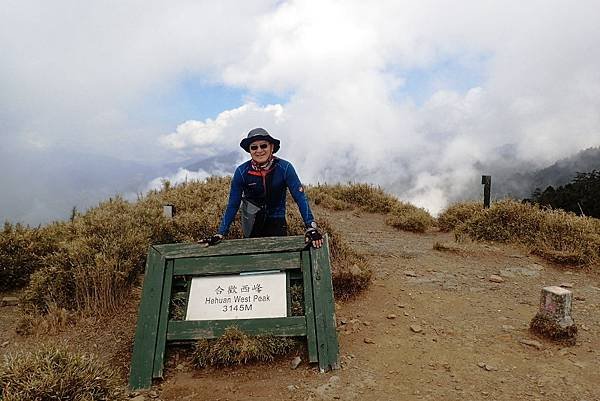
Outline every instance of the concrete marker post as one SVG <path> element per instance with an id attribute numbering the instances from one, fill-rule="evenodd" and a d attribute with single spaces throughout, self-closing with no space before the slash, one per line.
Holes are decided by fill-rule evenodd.
<path id="1" fill-rule="evenodd" d="M 571 315 L 572 299 L 572 292 L 559 286 L 551 286 L 542 288 L 540 301 L 539 310 L 530 323 L 530 329 L 535 333 L 552 340 L 565 342 L 572 345 L 575 344 L 577 333 L 577 327 Z"/>

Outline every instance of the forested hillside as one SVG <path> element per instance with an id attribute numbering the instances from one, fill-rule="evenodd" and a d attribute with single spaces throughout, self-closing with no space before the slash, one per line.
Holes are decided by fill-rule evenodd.
<path id="1" fill-rule="evenodd" d="M 543 190 L 537 188 L 532 195 L 532 201 L 536 203 L 562 209 L 568 211 L 573 212 L 579 215 L 584 215 L 594 217 L 600 217 L 600 170 L 593 170 L 592 172 L 586 173 L 577 173 L 574 179 L 569 183 L 555 189 L 552 185 Z"/>

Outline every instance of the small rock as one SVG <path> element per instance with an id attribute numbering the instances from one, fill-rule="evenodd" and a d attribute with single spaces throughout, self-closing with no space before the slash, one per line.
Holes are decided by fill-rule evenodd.
<path id="1" fill-rule="evenodd" d="M 417 277 L 417 274 L 413 271 L 405 271 L 404 274 L 409 277 Z"/>
<path id="2" fill-rule="evenodd" d="M 365 326 L 369 326 L 372 324 L 368 321 L 364 321 L 363 324 Z"/>
<path id="3" fill-rule="evenodd" d="M 418 333 L 422 332 L 422 328 L 421 326 L 417 324 L 412 324 L 414 325 L 410 325 L 410 330 L 416 333 Z"/>
<path id="4" fill-rule="evenodd" d="M 480 368 L 484 368 L 486 364 L 484 362 L 480 362 L 477 364 Z"/>
<path id="5" fill-rule="evenodd" d="M 3 342 L 1 345 L 0 343 L 0 348 L 3 348 L 9 345 L 9 341 L 7 341 Z"/>
<path id="6" fill-rule="evenodd" d="M 329 384 L 335 384 L 339 382 L 340 380 L 339 376 L 335 375 L 333 376 L 328 380 Z"/>
<path id="7" fill-rule="evenodd" d="M 183 364 L 179 364 L 176 366 L 176 370 L 177 370 L 181 371 L 185 369 L 185 366 Z"/>
<path id="8" fill-rule="evenodd" d="M 288 387 L 287 385 L 287 388 L 289 391 L 293 391 L 297 389 L 297 386 L 293 385 L 289 385 Z"/>
<path id="9" fill-rule="evenodd" d="M 290 365 L 291 369 L 296 369 L 300 364 L 302 360 L 299 356 L 297 356 L 291 361 Z"/>
<path id="10" fill-rule="evenodd" d="M 347 319 L 341 319 L 340 322 L 341 325 L 346 325 L 348 323 Z"/>
<path id="11" fill-rule="evenodd" d="M 494 275 L 496 274 L 492 275 L 487 279 L 491 282 L 498 283 L 502 283 L 506 280 L 505 279 L 498 275 Z"/>
<path id="12" fill-rule="evenodd" d="M 151 390 L 153 391 L 150 391 L 146 394 L 151 398 L 158 398 L 159 395 L 158 394 L 155 390 Z"/>
<path id="13" fill-rule="evenodd" d="M 354 276 L 358 276 L 362 275 L 362 271 L 358 265 L 357 264 L 353 264 L 349 269 L 350 274 L 351 274 Z"/>
<path id="14" fill-rule="evenodd" d="M 367 337 L 365 338 L 364 339 L 364 343 L 369 344 L 375 344 L 375 341 L 372 339 Z"/>
<path id="15" fill-rule="evenodd" d="M 19 302 L 19 299 L 16 297 L 3 297 L 0 302 L 0 306 L 17 306 Z"/>
<path id="16" fill-rule="evenodd" d="M 535 349 L 542 350 L 543 348 L 543 346 L 539 341 L 527 339 L 521 339 L 520 342 L 521 343 L 525 345 L 531 346 L 537 348 Z"/>
<path id="17" fill-rule="evenodd" d="M 400 308 L 404 308 L 407 306 L 404 304 L 398 304 L 397 307 Z"/>
<path id="18" fill-rule="evenodd" d="M 408 312 L 404 312 L 404 316 L 409 316 L 409 313 Z"/>
<path id="19" fill-rule="evenodd" d="M 583 296 L 575 296 L 574 299 L 580 301 L 584 301 L 587 299 Z"/>
<path id="20" fill-rule="evenodd" d="M 487 371 L 497 371 L 498 369 L 492 365 L 486 364 L 485 363 L 484 369 Z"/>
<path id="21" fill-rule="evenodd" d="M 567 288 L 573 288 L 573 283 L 567 283 L 569 282 L 560 284 L 560 287 Z"/>
<path id="22" fill-rule="evenodd" d="M 387 319 L 396 319 L 397 317 L 397 315 L 393 314 L 389 314 L 388 316 L 387 314 Z"/>
<path id="23" fill-rule="evenodd" d="M 516 328 L 514 326 L 508 325 L 503 325 L 501 326 L 502 330 L 508 332 L 508 331 L 512 331 Z"/>

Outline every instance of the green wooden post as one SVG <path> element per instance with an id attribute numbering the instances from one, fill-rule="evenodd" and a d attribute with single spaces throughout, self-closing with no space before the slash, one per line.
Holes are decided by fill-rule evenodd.
<path id="1" fill-rule="evenodd" d="M 304 278 L 303 282 L 304 292 L 305 315 L 307 328 L 307 345 L 309 356 L 309 362 L 318 362 L 317 340 L 316 333 L 316 325 L 314 309 L 314 305 L 312 281 L 312 273 L 310 257 L 310 251 L 302 251 L 302 270 Z"/>
<path id="2" fill-rule="evenodd" d="M 323 323 L 327 353 L 325 360 L 326 368 L 339 369 L 338 356 L 339 351 L 336 327 L 335 306 L 332 281 L 331 266 L 329 255 L 329 245 L 328 236 L 325 234 L 323 247 L 320 249 L 311 248 L 311 257 L 313 257 L 313 268 L 318 271 L 318 275 L 315 275 L 318 283 L 315 292 L 318 293 L 323 311 Z"/>
<path id="3" fill-rule="evenodd" d="M 157 341 L 158 333 L 159 318 L 161 310 L 161 299 L 163 287 L 165 260 L 159 252 L 153 247 L 151 247 L 148 254 L 145 272 L 144 283 L 140 305 L 130 372 L 129 386 L 133 389 L 149 388 L 152 383 L 154 356 Z"/>
<path id="4" fill-rule="evenodd" d="M 169 315 L 173 274 L 173 260 L 169 260 L 164 271 L 163 287 L 161 299 L 161 310 L 157 332 L 157 341 L 154 356 L 155 356 L 153 364 L 153 378 L 163 377 L 163 365 L 167 334 L 167 330 Z"/>

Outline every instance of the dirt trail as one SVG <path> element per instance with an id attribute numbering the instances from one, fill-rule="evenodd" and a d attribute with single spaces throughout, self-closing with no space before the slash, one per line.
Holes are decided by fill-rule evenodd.
<path id="1" fill-rule="evenodd" d="M 600 400 L 600 315 L 600 283 L 598 274 L 551 267 L 542 260 L 516 248 L 500 245 L 474 244 L 456 245 L 451 234 L 435 232 L 420 235 L 398 231 L 384 224 L 384 216 L 349 212 L 327 212 L 330 220 L 355 249 L 371 258 L 375 273 L 372 287 L 356 300 L 337 305 L 336 312 L 338 322 L 342 369 L 321 375 L 315 368 L 304 363 L 295 371 L 288 367 L 291 357 L 270 365 L 256 365 L 231 369 L 177 372 L 173 369 L 159 390 L 162 400 L 276 400 L 281 399 L 304 400 L 479 400 L 483 399 L 498 400 Z M 579 326 L 580 335 L 576 347 L 564 347 L 535 338 L 527 330 L 529 322 L 536 312 L 542 286 L 570 283 L 574 294 L 573 315 Z M 459 248 L 456 252 L 436 251 L 432 246 L 437 242 Z M 522 344 L 523 338 L 542 342 L 542 349 Z M 506 280 L 502 283 L 491 283 L 488 277 L 497 273 Z"/>
<path id="2" fill-rule="evenodd" d="M 223 369 L 192 370 L 185 359 L 178 359 L 177 350 L 171 346 L 165 380 L 153 387 L 161 401 L 202 400 L 567 400 L 582 401 L 600 400 L 600 274 L 587 271 L 576 271 L 557 268 L 515 247 L 474 243 L 456 245 L 451 234 L 437 233 L 415 234 L 398 231 L 386 225 L 382 215 L 350 212 L 323 212 L 355 249 L 369 257 L 375 272 L 372 287 L 354 300 L 336 305 L 342 369 L 321 375 L 316 367 L 303 362 L 295 371 L 288 367 L 293 355 L 269 364 L 259 364 Z M 573 316 L 580 329 L 576 347 L 565 347 L 535 338 L 526 329 L 536 311 L 542 286 L 568 283 L 574 293 Z M 118 357 L 117 366 L 125 364 L 124 358 L 130 351 L 136 312 L 130 312 L 126 321 L 107 324 L 103 327 L 120 326 L 117 335 L 102 336 L 107 341 L 81 340 L 79 335 L 70 333 L 57 337 L 60 341 L 70 340 L 78 344 L 76 348 L 93 351 L 102 350 L 107 358 Z M 0 353 L 27 346 L 32 340 L 17 338 L 4 329 L 14 324 L 5 308 L 1 322 L 0 340 L 11 342 Z M 454 251 L 439 251 L 432 249 L 436 242 L 451 246 Z M 520 343 L 524 339 L 540 341 L 541 349 Z M 488 280 L 491 274 L 501 275 L 505 282 L 495 283 Z"/>

